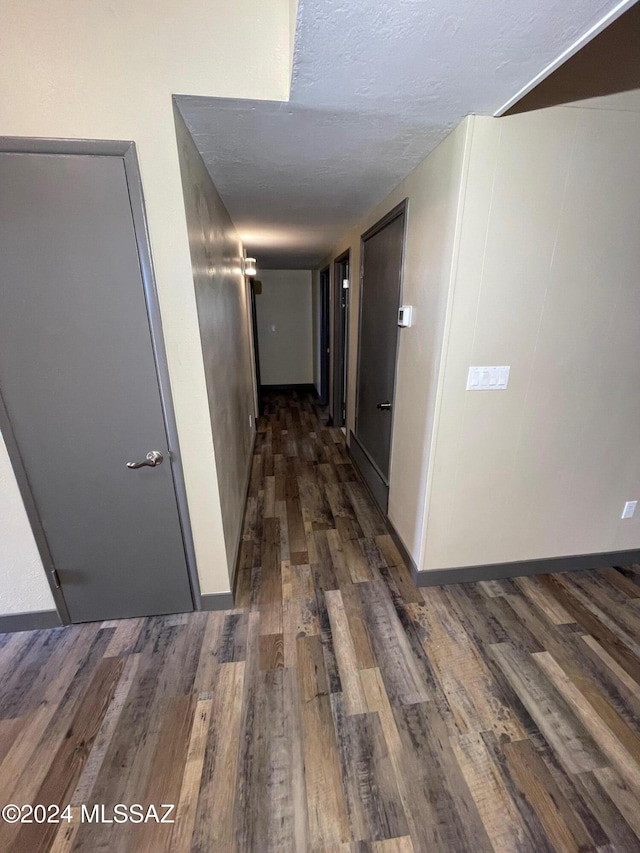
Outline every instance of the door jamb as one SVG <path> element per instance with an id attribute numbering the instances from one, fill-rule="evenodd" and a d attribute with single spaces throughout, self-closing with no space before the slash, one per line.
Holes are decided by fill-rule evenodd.
<path id="1" fill-rule="evenodd" d="M 153 265 L 140 171 L 134 141 L 80 139 L 60 139 L 0 136 L 0 153 L 52 154 L 120 157 L 123 162 L 131 210 L 155 365 L 179 520 L 182 536 L 191 595 L 195 611 L 202 609 L 201 597 L 188 503 L 170 382 L 159 301 Z M 9 455 L 59 615 L 64 626 L 71 623 L 62 590 L 56 586 L 53 561 L 24 467 L 0 392 L 0 427 L 5 435 Z"/>

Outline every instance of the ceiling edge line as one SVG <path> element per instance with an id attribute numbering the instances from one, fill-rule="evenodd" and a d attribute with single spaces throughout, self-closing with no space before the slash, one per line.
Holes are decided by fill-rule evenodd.
<path id="1" fill-rule="evenodd" d="M 576 53 L 597 35 L 635 4 L 638 0 L 622 0 L 571 45 L 534 77 L 492 115 L 499 118 L 520 100 Z"/>

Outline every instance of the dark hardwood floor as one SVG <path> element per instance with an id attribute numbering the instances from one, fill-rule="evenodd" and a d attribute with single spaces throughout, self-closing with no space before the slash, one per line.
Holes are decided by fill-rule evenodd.
<path id="1" fill-rule="evenodd" d="M 71 822 L 12 824 L 0 821 L 0 851 L 212 851 L 352 851 L 356 853 L 573 851 L 606 853 L 640 851 L 640 566 L 417 590 L 347 456 L 341 431 L 330 429 L 310 399 L 270 397 L 260 421 L 244 530 L 235 610 L 94 624 L 5 636 L 0 640 L 0 804 L 71 804 Z M 175 824 L 87 823 L 80 805 L 104 804 L 107 819 L 116 804 L 175 804 Z"/>

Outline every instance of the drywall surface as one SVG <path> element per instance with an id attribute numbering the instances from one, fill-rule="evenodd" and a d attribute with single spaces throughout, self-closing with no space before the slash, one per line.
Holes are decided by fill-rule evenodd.
<path id="1" fill-rule="evenodd" d="M 259 275 L 262 285 L 262 293 L 256 299 L 261 381 L 263 385 L 309 384 L 314 383 L 312 299 L 312 275 L 310 270 L 262 270 Z"/>
<path id="2" fill-rule="evenodd" d="M 558 108 L 501 119 L 475 118 L 435 440 L 422 569 L 433 569 L 640 548 L 640 517 L 620 520 L 625 501 L 640 499 L 640 289 L 637 282 L 640 265 L 640 172 L 636 163 L 640 146 L 639 113 Z M 509 388 L 503 392 L 466 392 L 465 387 L 469 365 L 511 365 Z"/>
<path id="3" fill-rule="evenodd" d="M 223 592 L 230 588 L 213 449 L 213 443 L 188 242 L 171 96 L 181 92 L 212 96 L 283 99 L 288 96 L 290 72 L 289 0 L 277 0 L 267 5 L 254 0 L 237 0 L 232 4 L 217 0 L 187 0 L 183 3 L 115 0 L 107 3 L 25 0 L 5 6 L 0 34 L 3 75 L 0 84 L 0 125 L 4 135 L 135 140 L 138 150 L 176 414 L 202 593 Z M 34 610 L 42 605 L 34 599 Z"/>
<path id="4" fill-rule="evenodd" d="M 465 153 L 472 120 L 467 119 L 451 134 L 379 205 L 339 244 L 323 266 L 350 248 L 352 271 L 360 270 L 360 236 L 403 199 L 408 199 L 407 229 L 403 283 L 403 302 L 414 307 L 413 327 L 400 330 L 390 473 L 389 516 L 405 545 L 417 563 L 421 552 L 428 464 L 436 403 L 436 394 L 455 239 Z M 359 277 L 352 273 L 349 321 L 347 419 L 348 432 L 355 429 L 359 302 Z M 335 270 L 332 262 L 331 271 L 332 278 Z"/>
<path id="5" fill-rule="evenodd" d="M 55 610 L 55 604 L 48 585 L 42 563 L 30 526 L 3 438 L 0 433 L 0 614 L 18 613 L 39 610 Z"/>
<path id="6" fill-rule="evenodd" d="M 250 318 L 245 278 L 242 271 L 242 245 L 230 217 L 215 188 L 190 134 L 176 108 L 176 126 L 198 315 L 223 526 L 229 577 L 233 576 L 242 523 L 255 432 L 252 417 L 255 413 L 252 365 Z"/>

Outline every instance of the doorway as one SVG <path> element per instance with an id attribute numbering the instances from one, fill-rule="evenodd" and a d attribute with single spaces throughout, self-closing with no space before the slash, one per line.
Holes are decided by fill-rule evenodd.
<path id="1" fill-rule="evenodd" d="M 319 400 L 321 404 L 326 406 L 329 401 L 330 350 L 330 266 L 320 271 L 320 318 L 319 339 L 320 367 Z"/>
<path id="2" fill-rule="evenodd" d="M 156 294 L 147 239 L 139 174 L 134 143 L 0 138 L 0 281 L 0 423 L 63 623 L 80 622 L 191 611 L 198 591 L 182 472 Z"/>
<path id="3" fill-rule="evenodd" d="M 334 298 L 333 369 L 333 393 L 332 397 L 333 409 L 333 426 L 341 428 L 346 427 L 347 399 L 348 357 L 348 330 L 350 279 L 350 252 L 348 251 L 334 261 L 334 287 L 333 294 Z"/>
<path id="4" fill-rule="evenodd" d="M 258 414 L 261 410 L 261 386 L 260 363 L 257 317 L 256 295 L 262 293 L 262 282 L 254 278 L 250 278 L 248 284 L 251 319 L 251 327 L 252 345 L 254 368 L 254 376 L 256 403 Z"/>
<path id="5" fill-rule="evenodd" d="M 361 245 L 362 271 L 360 305 L 355 435 L 350 445 L 357 463 L 383 513 L 387 513 L 398 338 L 398 312 L 401 302 L 402 275 L 405 237 L 406 206 L 405 200 L 363 235 Z"/>

